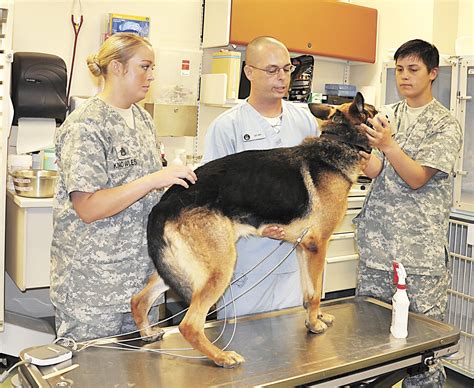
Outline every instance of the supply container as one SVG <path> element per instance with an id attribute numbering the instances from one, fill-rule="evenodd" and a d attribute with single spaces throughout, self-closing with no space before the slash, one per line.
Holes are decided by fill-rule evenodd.
<path id="1" fill-rule="evenodd" d="M 171 165 L 184 165 L 185 163 L 183 159 L 186 151 L 187 150 L 179 148 L 174 150 L 175 156 L 175 158 L 171 161 Z"/>
<path id="2" fill-rule="evenodd" d="M 56 171 L 57 169 L 56 156 L 55 152 L 55 148 L 44 149 L 43 168 L 43 169 L 47 170 Z"/>
<path id="3" fill-rule="evenodd" d="M 55 186 L 58 174 L 56 171 L 42 170 L 27 169 L 23 170 L 17 170 L 12 173 L 13 181 L 16 194 L 20 196 L 34 198 L 44 198 L 53 197 L 55 189 Z"/>
<path id="4" fill-rule="evenodd" d="M 240 73 L 241 61 L 241 53 L 236 51 L 220 51 L 212 54 L 212 74 L 227 74 L 227 86 L 226 91 L 227 99 L 237 99 L 239 94 Z"/>
<path id="5" fill-rule="evenodd" d="M 32 168 L 35 169 L 39 169 L 37 170 L 43 169 L 43 161 L 44 157 L 43 155 L 43 151 L 37 151 L 31 153 L 32 157 Z"/>
<path id="6" fill-rule="evenodd" d="M 18 170 L 32 169 L 32 155 L 20 154 L 22 155 L 9 155 L 7 161 L 8 175 L 7 186 L 10 191 L 15 191 L 13 180 L 13 178 L 10 174 Z"/>

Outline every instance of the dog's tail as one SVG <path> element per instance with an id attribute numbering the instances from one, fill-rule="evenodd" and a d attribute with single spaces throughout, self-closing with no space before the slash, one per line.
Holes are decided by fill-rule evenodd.
<path id="1" fill-rule="evenodd" d="M 158 264 L 157 260 L 160 257 L 165 245 L 164 232 L 164 227 L 166 218 L 160 208 L 159 203 L 152 209 L 148 217 L 147 232 L 148 253 L 154 264 L 158 269 Z"/>

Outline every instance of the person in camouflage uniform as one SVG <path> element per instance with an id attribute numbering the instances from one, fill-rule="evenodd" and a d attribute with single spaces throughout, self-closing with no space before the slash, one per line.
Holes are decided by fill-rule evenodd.
<path id="1" fill-rule="evenodd" d="M 410 300 L 410 310 L 443 321 L 447 303 L 447 290 L 450 280 L 447 248 L 447 234 L 452 195 L 452 182 L 451 177 L 461 145 L 462 131 L 456 119 L 432 96 L 432 83 L 438 74 L 439 56 L 436 47 L 424 41 L 416 39 L 406 42 L 395 52 L 397 88 L 406 99 L 390 106 L 393 111 L 395 120 L 389 123 L 386 117 L 377 116 L 369 121 L 373 128 L 363 125 L 372 146 L 377 149 L 371 154 L 361 153 L 366 161 L 365 174 L 373 180 L 371 189 L 367 196 L 362 210 L 355 220 L 357 228 L 357 241 L 360 258 L 358 277 L 357 294 L 373 296 L 389 303 L 394 293 L 392 262 L 397 261 L 403 264 L 407 272 L 408 296 Z M 444 385 L 445 375 L 440 362 L 425 373 L 407 377 L 403 383 L 403 387 L 435 387 Z"/>
<path id="2" fill-rule="evenodd" d="M 147 252 L 146 230 L 148 214 L 160 198 L 160 189 L 176 183 L 188 188 L 185 178 L 194 184 L 196 177 L 194 172 L 186 166 L 161 167 L 153 123 L 149 114 L 135 103 L 144 98 L 153 78 L 154 55 L 153 50 L 147 41 L 134 34 L 118 33 L 107 39 L 97 55 L 88 56 L 88 65 L 93 75 L 104 77 L 104 89 L 99 95 L 86 101 L 68 117 L 55 134 L 55 142 L 59 175 L 53 209 L 53 237 L 51 251 L 51 299 L 55 307 L 57 336 L 71 338 L 80 341 L 137 330 L 130 315 L 130 297 L 144 287 L 147 279 L 155 270 Z"/>

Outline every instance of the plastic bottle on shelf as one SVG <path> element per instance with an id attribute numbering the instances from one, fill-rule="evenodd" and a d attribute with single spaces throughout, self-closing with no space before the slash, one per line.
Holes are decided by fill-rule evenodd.
<path id="1" fill-rule="evenodd" d="M 175 149 L 175 157 L 171 162 L 172 165 L 184 165 L 184 161 L 183 160 L 182 155 L 184 155 L 186 151 L 185 149 L 177 148 L 179 149 Z"/>
<path id="2" fill-rule="evenodd" d="M 31 153 L 32 159 L 32 168 L 35 169 L 43 169 L 43 158 L 44 160 L 43 152 L 41 151 L 36 151 Z"/>
<path id="3" fill-rule="evenodd" d="M 406 338 L 408 334 L 408 321 L 409 301 L 406 290 L 407 289 L 406 282 L 406 271 L 401 263 L 393 262 L 394 276 L 394 282 L 396 285 L 397 289 L 392 299 L 392 319 L 390 331 L 395 338 Z"/>
<path id="4" fill-rule="evenodd" d="M 162 143 L 160 143 L 160 154 L 162 166 L 165 167 L 169 164 L 168 163 L 165 157 L 165 151 L 164 144 Z"/>

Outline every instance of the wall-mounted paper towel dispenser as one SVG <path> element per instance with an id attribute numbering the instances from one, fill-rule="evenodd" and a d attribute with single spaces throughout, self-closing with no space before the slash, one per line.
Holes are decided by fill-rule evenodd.
<path id="1" fill-rule="evenodd" d="M 152 115 L 156 128 L 157 136 L 196 136 L 197 132 L 197 105 L 181 105 L 165 104 L 145 103 L 145 109 Z"/>
<path id="2" fill-rule="evenodd" d="M 18 124 L 18 118 L 48 118 L 55 119 L 57 123 L 62 123 L 66 116 L 67 105 L 66 96 L 66 92 L 67 72 L 65 63 L 59 56 L 33 52 L 15 52 L 12 67 L 11 90 L 11 96 L 14 109 L 14 114 L 13 125 Z"/>

